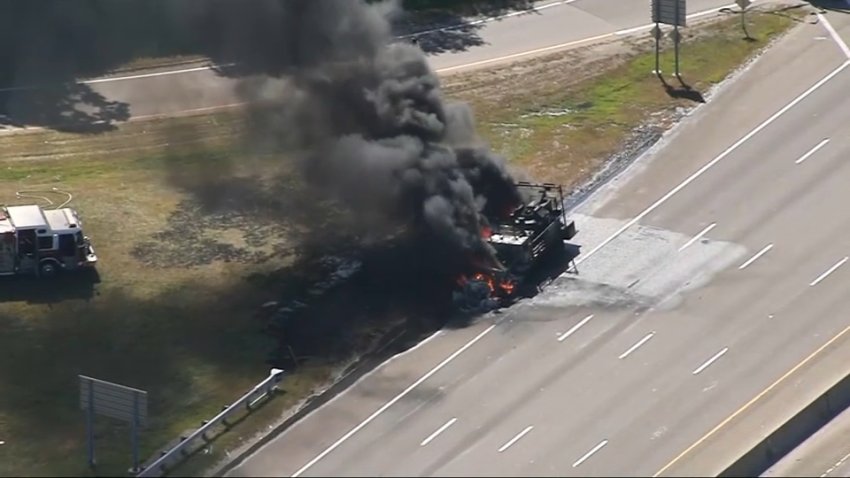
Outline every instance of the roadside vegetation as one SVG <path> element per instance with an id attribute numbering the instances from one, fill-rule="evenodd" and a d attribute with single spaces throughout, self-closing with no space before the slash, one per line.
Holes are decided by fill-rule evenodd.
<path id="1" fill-rule="evenodd" d="M 87 471 L 83 413 L 79 410 L 77 374 L 85 374 L 149 391 L 151 426 L 141 434 L 142 458 L 216 413 L 268 374 L 267 360 L 274 343 L 267 338 L 260 310 L 265 302 L 279 300 L 291 283 L 310 280 L 314 239 L 304 237 L 304 230 L 320 231 L 319 237 L 332 237 L 334 231 L 303 219 L 317 217 L 314 200 L 292 201 L 290 197 L 304 198 L 288 163 L 245 142 L 246 120 L 239 110 L 228 110 L 209 115 L 124 123 L 115 130 L 91 136 L 47 131 L 4 134 L 0 168 L 0 203 L 25 203 L 33 200 L 16 198 L 16 191 L 59 189 L 73 193 L 72 207 L 78 208 L 101 259 L 98 282 L 72 281 L 51 286 L 10 280 L 0 283 L 0 350 L 0 475 L 116 475 L 126 473 L 131 458 L 128 427 L 100 416 L 97 420 L 97 473 Z M 670 93 L 650 71 L 655 67 L 650 43 L 609 44 L 537 58 L 513 65 L 444 78 L 448 95 L 473 103 L 482 134 L 532 178 L 578 187 L 632 140 L 639 125 L 657 133 L 671 125 L 676 109 L 693 106 L 698 97 L 795 23 L 801 13 L 748 13 L 749 31 L 755 41 L 744 41 L 738 16 L 687 29 L 681 63 L 686 89 L 672 75 L 672 49 L 666 46 L 662 62 Z M 337 343 L 346 345 L 325 356 L 314 357 L 288 375 L 281 387 L 285 391 L 179 470 L 192 474 L 219 461 L 311 393 L 321 389 L 358 353 L 371 347 L 389 325 L 371 325 Z M 228 178 L 220 182 L 204 180 L 216 177 Z"/>

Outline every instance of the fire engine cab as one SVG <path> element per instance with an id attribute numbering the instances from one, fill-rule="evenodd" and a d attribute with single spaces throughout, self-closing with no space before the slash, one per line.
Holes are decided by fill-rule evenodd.
<path id="1" fill-rule="evenodd" d="M 46 210 L 36 205 L 15 206 L 0 207 L 0 275 L 33 275 L 43 277 L 50 277 L 61 271 L 79 269 L 94 266 L 98 260 L 88 237 L 83 234 L 77 212 L 70 208 Z"/>

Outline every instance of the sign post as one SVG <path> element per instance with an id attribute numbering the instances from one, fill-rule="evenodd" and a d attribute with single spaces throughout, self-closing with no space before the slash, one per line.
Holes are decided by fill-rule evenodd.
<path id="1" fill-rule="evenodd" d="M 127 422 L 131 424 L 131 441 L 133 466 L 130 471 L 134 473 L 139 472 L 139 455 L 138 436 L 139 428 L 147 425 L 147 392 L 133 388 L 80 375 L 80 406 L 86 413 L 87 438 L 88 446 L 88 462 L 90 467 L 95 468 L 94 431 L 94 415 L 98 414 Z"/>
<path id="2" fill-rule="evenodd" d="M 751 0 L 736 0 L 737 5 L 741 8 L 741 20 L 742 28 L 745 34 L 745 36 L 748 40 L 752 38 L 751 37 L 747 29 L 745 17 L 745 14 L 747 10 L 747 7 L 751 4 Z"/>
<path id="3" fill-rule="evenodd" d="M 675 73 L 678 78 L 680 76 L 679 59 L 679 45 L 681 38 L 679 31 L 679 27 L 686 27 L 686 0 L 652 0 L 652 22 L 656 24 L 653 33 L 656 42 L 655 55 L 656 68 L 654 73 L 661 75 L 659 62 L 660 50 L 659 42 L 662 35 L 660 31 L 659 24 L 673 25 L 674 29 L 672 33 L 672 37 L 674 41 L 675 55 Z"/>

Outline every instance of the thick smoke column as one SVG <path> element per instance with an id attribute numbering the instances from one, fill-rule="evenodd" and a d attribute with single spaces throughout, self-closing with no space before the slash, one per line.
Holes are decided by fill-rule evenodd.
<path id="1" fill-rule="evenodd" d="M 393 41 L 388 20 L 397 5 L 385 3 L 371 5 L 351 0 L 286 0 L 278 4 L 282 20 L 286 28 L 278 45 L 268 45 L 268 57 L 251 55 L 267 73 L 270 69 L 281 75 L 285 82 L 245 81 L 242 91 L 251 103 L 264 103 L 264 115 L 272 104 L 272 132 L 286 144 L 307 152 L 303 163 L 309 182 L 327 191 L 357 214 L 379 213 L 392 222 L 427 228 L 427 232 L 461 249 L 481 253 L 489 252 L 480 235 L 489 217 L 503 213 L 520 199 L 502 158 L 491 153 L 475 135 L 471 110 L 464 104 L 446 102 L 442 96 L 438 78 L 429 67 L 422 51 L 411 44 Z"/>

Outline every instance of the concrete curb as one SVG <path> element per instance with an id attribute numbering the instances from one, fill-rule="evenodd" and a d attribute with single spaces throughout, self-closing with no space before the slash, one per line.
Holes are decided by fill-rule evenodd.
<path id="1" fill-rule="evenodd" d="M 717 477 L 748 477 L 759 476 L 850 406 L 850 372 L 830 387 L 817 398 L 764 438 L 754 447 L 746 452 L 720 473 Z"/>

